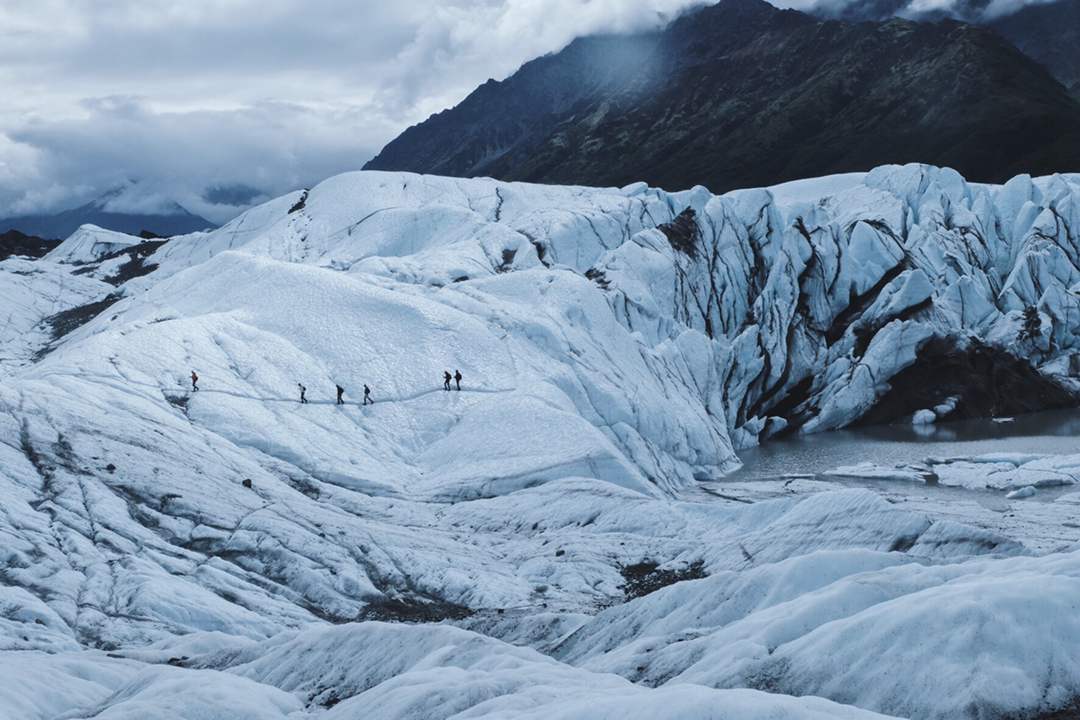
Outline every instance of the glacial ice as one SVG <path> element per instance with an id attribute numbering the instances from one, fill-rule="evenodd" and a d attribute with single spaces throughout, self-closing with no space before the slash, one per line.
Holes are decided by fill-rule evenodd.
<path id="1" fill-rule="evenodd" d="M 1046 555 L 990 528 L 892 501 L 869 489 L 821 490 L 749 503 L 693 491 L 739 466 L 735 450 L 782 433 L 828 430 L 871 418 L 1013 413 L 1075 397 L 1080 333 L 1080 177 L 1016 178 L 1003 186 L 971 185 L 951 170 L 913 165 L 732 193 L 537 186 L 387 173 L 350 173 L 257 207 L 219 229 L 152 245 L 87 225 L 43 259 L 9 258 L 0 263 L 0 662 L 0 715 L 16 718 L 632 717 L 927 718 L 1033 715 L 1067 707 L 1080 698 L 1079 543 Z M 850 476 L 923 481 L 993 492 L 1072 485 L 1080 475 L 1078 458 L 1011 454 L 898 469 L 859 465 Z M 998 378 L 999 398 L 968 388 L 931 388 L 913 371 L 935 358 L 1016 365 Z M 627 569 L 644 565 L 688 579 L 627 601 Z M 443 622 L 411 625 L 365 619 L 379 607 Z M 1057 523 L 1076 507 L 1075 492 L 1046 505 Z M 1021 340 L 1027 307 L 1035 307 L 1040 331 Z M 443 371 L 462 373 L 462 390 L 443 390 Z M 334 385 L 345 387 L 346 405 L 334 405 Z M 296 383 L 305 383 L 310 404 L 300 406 Z M 359 405 L 365 382 L 376 403 Z"/>

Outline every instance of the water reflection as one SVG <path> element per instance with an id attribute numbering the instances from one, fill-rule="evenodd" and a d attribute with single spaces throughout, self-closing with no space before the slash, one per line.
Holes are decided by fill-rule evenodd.
<path id="1" fill-rule="evenodd" d="M 885 466 L 922 462 L 928 457 L 960 457 L 999 452 L 1021 454 L 1071 454 L 1080 452 L 1080 410 L 1072 409 L 1020 415 L 1006 422 L 983 419 L 915 426 L 907 425 L 879 426 L 792 437 L 769 441 L 760 446 L 743 450 L 737 453 L 744 464 L 741 469 L 727 476 L 723 480 L 748 480 L 796 474 L 816 474 L 842 466 L 868 462 Z"/>

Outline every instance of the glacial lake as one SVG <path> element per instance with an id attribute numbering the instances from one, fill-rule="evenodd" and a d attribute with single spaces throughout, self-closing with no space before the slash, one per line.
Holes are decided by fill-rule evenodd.
<path id="1" fill-rule="evenodd" d="M 687 488 L 687 499 L 699 502 L 752 503 L 845 487 L 872 490 L 891 503 L 902 503 L 911 512 L 922 514 L 935 521 L 946 520 L 981 528 L 1017 540 L 1037 553 L 1060 551 L 1080 543 L 1080 515 L 1075 501 L 1057 502 L 1061 498 L 1079 493 L 1080 485 L 1039 487 L 1033 497 L 1009 499 L 1006 491 L 971 485 L 925 483 L 909 479 L 828 475 L 835 468 L 869 463 L 882 468 L 924 463 L 927 458 L 954 459 L 997 453 L 1012 455 L 1080 455 L 1080 408 L 1016 416 L 1008 422 L 973 420 L 922 426 L 901 425 L 868 427 L 778 439 L 738 452 L 744 466 L 731 474 Z"/>
<path id="2" fill-rule="evenodd" d="M 1080 454 L 1080 408 L 1016 416 L 1007 422 L 984 419 L 959 421 L 920 426 L 902 425 L 866 427 L 770 440 L 759 446 L 738 451 L 743 467 L 723 478 L 722 482 L 738 482 L 794 475 L 814 475 L 841 467 L 868 462 L 887 467 L 922 462 L 930 457 L 943 458 L 967 457 L 991 453 Z"/>

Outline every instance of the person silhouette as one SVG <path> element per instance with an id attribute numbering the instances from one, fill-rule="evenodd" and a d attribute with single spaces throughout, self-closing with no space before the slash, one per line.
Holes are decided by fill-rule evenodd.
<path id="1" fill-rule="evenodd" d="M 301 404 L 306 404 L 308 402 L 305 396 L 306 391 L 306 387 L 302 383 L 298 383 L 298 387 L 300 388 L 300 400 Z"/>
<path id="2" fill-rule="evenodd" d="M 456 389 L 460 392 L 460 383 L 462 376 L 459 370 L 455 370 L 454 379 L 456 383 Z"/>
<path id="3" fill-rule="evenodd" d="M 370 399 L 370 389 L 365 383 L 364 388 L 364 392 L 363 405 L 373 404 L 373 400 Z"/>
<path id="4" fill-rule="evenodd" d="M 190 376 L 191 379 L 193 391 L 198 391 L 199 389 L 197 385 L 198 377 L 195 371 L 193 369 Z"/>
<path id="5" fill-rule="evenodd" d="M 344 390 L 340 385 L 336 385 L 337 399 L 337 404 L 344 404 L 343 398 L 342 398 Z"/>
<path id="6" fill-rule="evenodd" d="M 451 389 L 450 384 L 452 377 L 449 371 L 444 371 L 444 390 L 448 391 Z"/>

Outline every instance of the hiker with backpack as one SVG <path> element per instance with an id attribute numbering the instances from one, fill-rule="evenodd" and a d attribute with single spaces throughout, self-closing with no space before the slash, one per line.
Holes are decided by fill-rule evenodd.
<path id="1" fill-rule="evenodd" d="M 300 388 L 300 400 L 301 404 L 306 404 L 308 402 L 305 396 L 306 391 L 306 387 L 302 383 L 298 383 L 298 387 Z"/>
<path id="2" fill-rule="evenodd" d="M 373 404 L 373 400 L 370 399 L 370 389 L 365 383 L 364 388 L 364 392 L 363 405 Z"/>
<path id="3" fill-rule="evenodd" d="M 193 369 L 190 376 L 192 384 L 192 391 L 198 391 L 199 389 L 197 385 L 198 377 L 195 371 Z"/>

